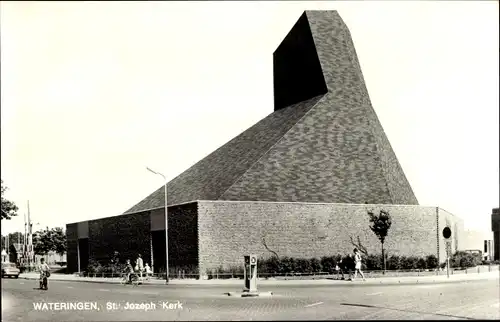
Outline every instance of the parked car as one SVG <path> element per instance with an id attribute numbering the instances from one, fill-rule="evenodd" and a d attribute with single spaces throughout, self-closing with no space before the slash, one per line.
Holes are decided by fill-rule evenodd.
<path id="1" fill-rule="evenodd" d="M 13 263 L 3 263 L 1 264 L 2 272 L 2 278 L 7 276 L 8 277 L 13 277 L 18 278 L 20 273 L 20 269 L 16 267 L 17 266 Z"/>

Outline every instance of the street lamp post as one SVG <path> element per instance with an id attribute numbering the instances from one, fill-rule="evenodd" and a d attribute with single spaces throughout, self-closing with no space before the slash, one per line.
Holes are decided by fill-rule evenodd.
<path id="1" fill-rule="evenodd" d="M 165 222 L 165 230 L 166 258 L 166 284 L 170 283 L 169 282 L 169 264 L 168 237 L 168 214 L 167 193 L 167 186 L 168 182 L 166 177 L 162 174 L 153 170 L 148 167 L 147 166 L 147 170 L 155 174 L 159 175 L 163 177 L 165 183 L 164 186 L 164 194 Z"/>

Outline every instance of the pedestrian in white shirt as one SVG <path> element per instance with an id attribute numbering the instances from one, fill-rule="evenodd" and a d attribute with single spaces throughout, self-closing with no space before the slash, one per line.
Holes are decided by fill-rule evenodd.
<path id="1" fill-rule="evenodd" d="M 140 253 L 139 255 L 138 253 L 138 257 L 136 261 L 136 266 L 141 278 L 142 278 L 142 273 L 144 269 L 143 260 Z"/>
<path id="2" fill-rule="evenodd" d="M 149 263 L 146 263 L 144 268 L 146 275 L 146 277 L 150 277 L 152 274 L 153 273 L 149 265 L 147 264 Z"/>

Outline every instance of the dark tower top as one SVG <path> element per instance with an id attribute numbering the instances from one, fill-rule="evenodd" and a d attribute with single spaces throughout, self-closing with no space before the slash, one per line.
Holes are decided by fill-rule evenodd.
<path id="1" fill-rule="evenodd" d="M 336 11 L 306 11 L 299 19 L 274 53 L 274 112 L 200 161 L 168 183 L 170 205 L 197 200 L 274 201 L 373 204 L 419 204 L 395 155 L 371 104 L 353 43 L 348 29 Z M 126 212 L 131 213 L 162 207 L 164 203 L 163 186 Z"/>
<path id="2" fill-rule="evenodd" d="M 274 107 L 275 111 L 314 97 L 320 95 L 327 93 L 327 88 L 311 31 L 306 13 L 304 12 L 297 22 L 276 50 L 273 55 Z"/>

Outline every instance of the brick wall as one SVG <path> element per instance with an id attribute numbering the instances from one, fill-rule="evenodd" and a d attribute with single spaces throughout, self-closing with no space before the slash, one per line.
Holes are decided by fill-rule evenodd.
<path id="1" fill-rule="evenodd" d="M 253 253 L 263 257 L 268 257 L 272 254 L 263 246 L 263 238 L 269 248 L 282 256 L 305 257 L 318 257 L 351 252 L 354 247 L 350 242 L 350 237 L 360 236 L 362 244 L 372 253 L 381 253 L 380 243 L 369 227 L 367 210 L 374 210 L 377 214 L 380 209 L 388 210 L 393 218 L 393 223 L 386 240 L 385 247 L 389 255 L 394 254 L 423 256 L 431 254 L 437 255 L 437 223 L 436 208 L 410 205 L 359 205 L 337 204 L 256 202 L 200 201 L 198 205 L 198 218 L 200 272 L 205 273 L 207 269 L 212 269 L 220 266 L 241 265 L 243 255 Z"/>
<path id="2" fill-rule="evenodd" d="M 456 252 L 457 250 L 461 250 L 465 242 L 464 229 L 464 224 L 462 219 L 441 208 L 435 208 L 438 213 L 439 217 L 439 229 L 438 233 L 439 239 L 439 257 L 440 262 L 444 262 L 446 258 L 446 242 L 442 234 L 442 232 L 445 227 L 449 227 L 452 231 L 452 235 L 449 240 L 451 241 L 451 247 L 452 253 Z"/>

